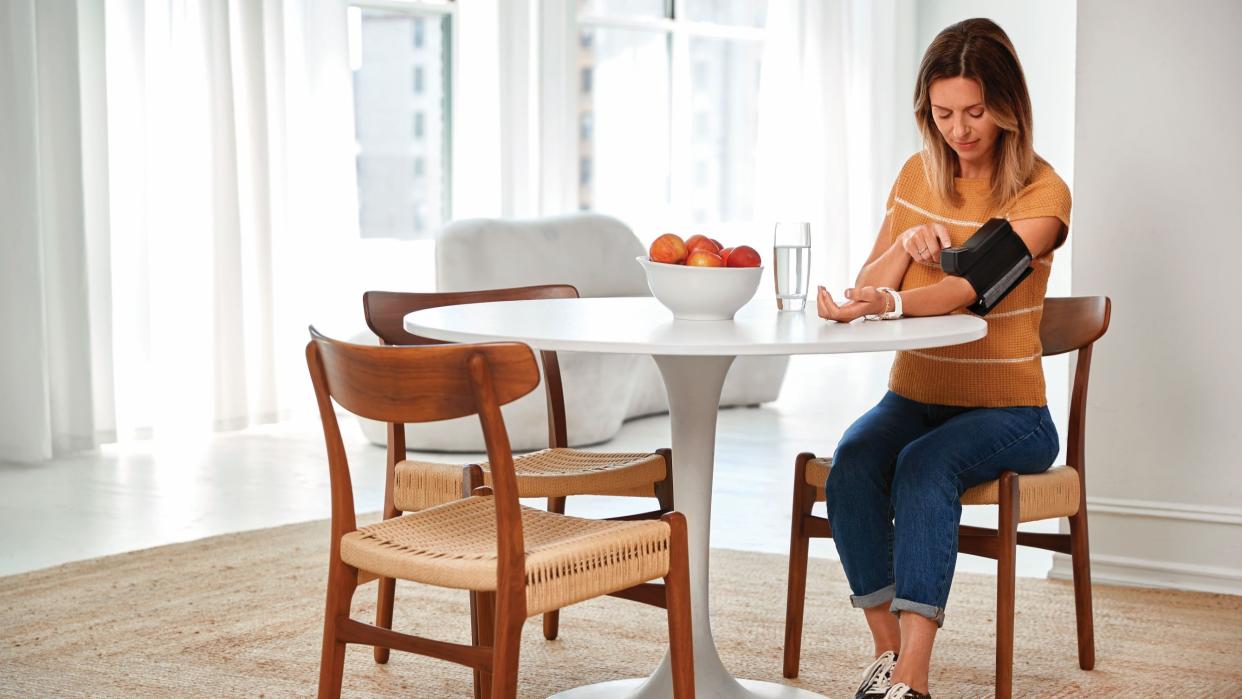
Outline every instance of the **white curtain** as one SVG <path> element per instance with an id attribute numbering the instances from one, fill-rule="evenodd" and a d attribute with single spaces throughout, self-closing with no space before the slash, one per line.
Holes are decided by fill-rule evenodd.
<path id="1" fill-rule="evenodd" d="M 767 35 L 761 71 L 756 202 L 757 220 L 809 220 L 812 228 L 812 285 L 823 284 L 837 291 L 850 285 L 871 248 L 883 216 L 883 205 L 891 183 L 904 159 L 917 148 L 910 105 L 913 81 L 915 8 L 909 0 L 771 0 L 768 10 Z"/>
<path id="2" fill-rule="evenodd" d="M 308 383 L 301 353 L 307 324 L 357 316 L 358 299 L 338 292 L 338 263 L 358 237 L 354 179 L 352 105 L 344 2 L 277 0 L 202 3 L 186 0 L 13 0 L 0 6 L 0 117 L 0 213 L 5 251 L 0 257 L 0 318 L 7 340 L 0 368 L 6 400 L 0 403 L 0 460 L 37 460 L 119 437 L 149 434 L 182 437 L 273 420 L 306 401 Z"/>
<path id="3" fill-rule="evenodd" d="M 106 431 L 111 420 L 108 380 L 97 373 L 99 357 L 89 351 L 95 339 L 106 332 L 96 327 L 101 307 L 93 301 L 87 269 L 93 269 L 91 254 L 99 251 L 98 231 L 84 225 L 94 201 L 83 175 L 91 164 L 85 158 L 97 155 L 81 142 L 81 117 L 87 96 L 79 93 L 80 60 L 76 29 L 79 21 L 76 4 L 70 0 L 11 0 L 0 5 L 0 305 L 4 341 L 0 358 L 0 460 L 33 461 L 54 453 L 87 448 L 95 444 L 101 424 Z"/>

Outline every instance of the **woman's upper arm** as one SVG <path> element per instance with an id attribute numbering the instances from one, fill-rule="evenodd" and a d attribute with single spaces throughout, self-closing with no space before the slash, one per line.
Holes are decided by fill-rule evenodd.
<path id="1" fill-rule="evenodd" d="M 1051 252 L 1058 243 L 1064 224 L 1060 219 L 1054 216 L 1043 216 L 1016 221 L 1012 221 L 1011 225 L 1014 230 L 1023 241 L 1033 258 L 1039 258 Z"/>

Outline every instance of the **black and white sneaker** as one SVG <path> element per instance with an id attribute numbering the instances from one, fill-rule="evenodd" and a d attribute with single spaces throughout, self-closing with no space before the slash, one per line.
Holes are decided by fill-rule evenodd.
<path id="1" fill-rule="evenodd" d="M 931 699 L 931 695 L 922 693 L 915 690 L 904 683 L 899 683 L 892 685 L 884 696 L 884 699 Z"/>
<path id="2" fill-rule="evenodd" d="M 874 661 L 864 672 L 853 699 L 880 699 L 886 696 L 891 684 L 891 676 L 898 656 L 892 651 L 887 651 L 878 657 Z"/>

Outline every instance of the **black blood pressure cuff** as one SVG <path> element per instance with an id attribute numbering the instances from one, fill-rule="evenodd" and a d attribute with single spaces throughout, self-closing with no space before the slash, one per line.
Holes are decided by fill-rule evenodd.
<path id="1" fill-rule="evenodd" d="M 979 316 L 985 315 L 998 304 L 1033 271 L 1031 266 L 1032 258 L 1025 244 L 1006 219 L 990 219 L 962 246 L 947 248 L 941 251 L 941 266 L 946 274 L 965 278 L 977 293 L 977 301 L 967 309 Z"/>

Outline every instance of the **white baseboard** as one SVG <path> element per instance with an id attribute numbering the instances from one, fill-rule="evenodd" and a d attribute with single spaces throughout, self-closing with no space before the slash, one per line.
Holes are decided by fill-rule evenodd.
<path id="1" fill-rule="evenodd" d="M 1087 501 L 1089 514 L 1094 517 L 1097 513 L 1139 517 L 1215 523 L 1242 526 L 1242 508 L 1214 506 L 1169 502 L 1088 496 Z"/>
<path id="2" fill-rule="evenodd" d="M 1242 563 L 1237 542 L 1242 541 L 1242 508 L 1088 496 L 1092 580 L 1097 583 L 1185 590 L 1242 595 L 1242 566 L 1218 563 Z M 1049 578 L 1072 579 L 1072 572 L 1069 555 L 1055 554 Z"/>
<path id="3" fill-rule="evenodd" d="M 1159 561 L 1120 556 L 1091 554 L 1091 575 L 1093 583 L 1176 589 L 1237 595 L 1242 595 L 1242 569 L 1217 566 Z M 1055 553 L 1049 577 L 1059 579 L 1072 579 L 1070 556 Z"/>

